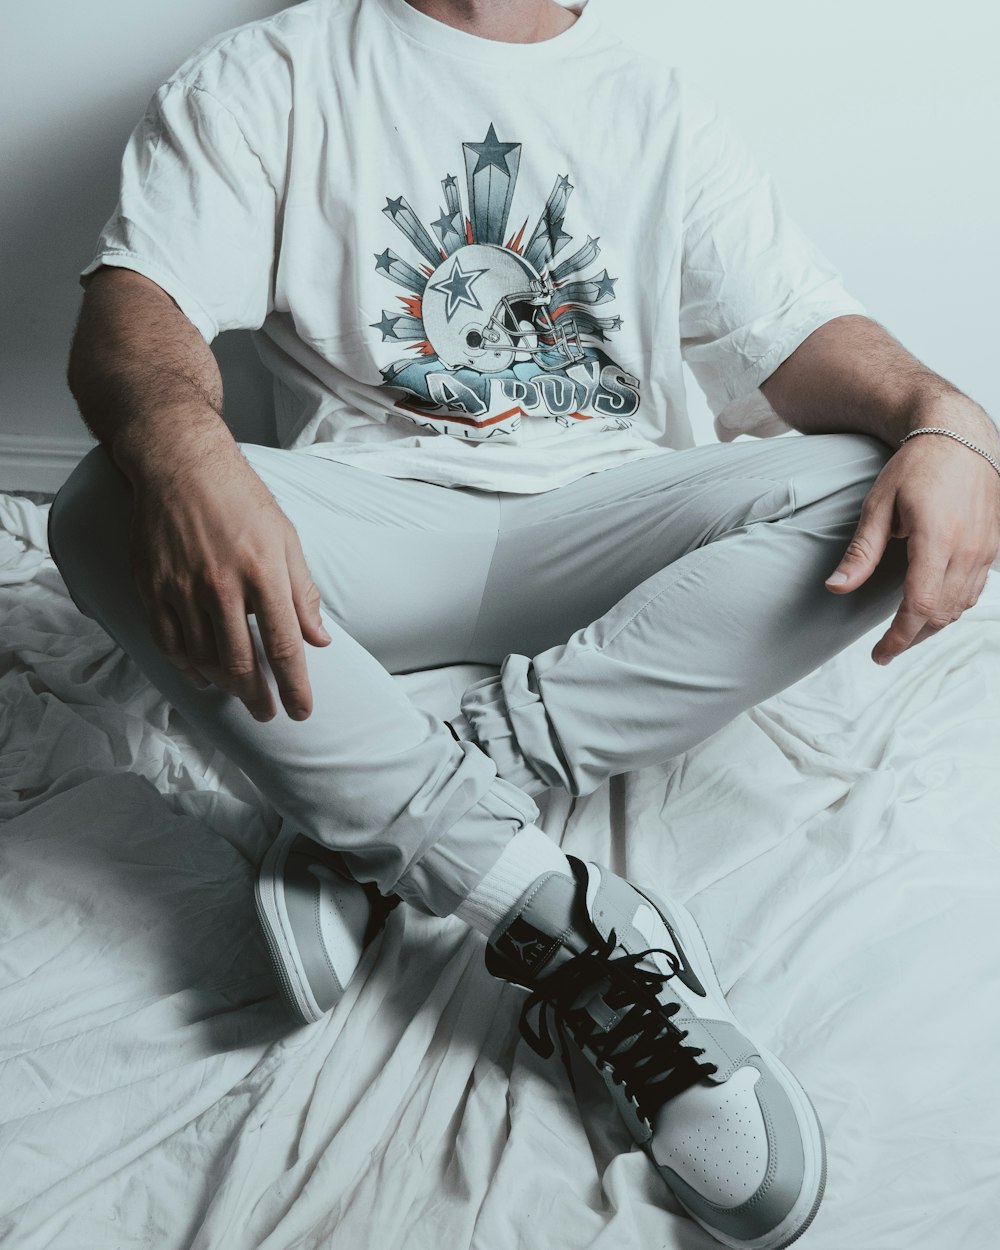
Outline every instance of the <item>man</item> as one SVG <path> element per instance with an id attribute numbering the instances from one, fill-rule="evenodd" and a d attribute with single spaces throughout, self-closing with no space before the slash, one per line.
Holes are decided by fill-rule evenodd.
<path id="1" fill-rule="evenodd" d="M 822 1129 L 802 1086 L 730 1013 L 694 919 L 661 891 L 568 857 L 538 829 L 536 797 L 556 785 L 586 795 L 610 776 L 677 755 L 892 616 L 872 655 L 881 664 L 945 627 L 977 600 L 1000 540 L 1000 440 L 990 418 L 865 317 L 828 264 L 787 220 L 769 185 L 711 111 L 690 98 L 673 73 L 625 48 L 591 11 L 537 0 L 313 0 L 213 41 L 158 91 L 126 154 L 120 202 L 90 267 L 69 378 L 85 420 L 102 443 L 75 471 L 51 509 L 52 550 L 80 608 L 102 623 L 178 709 L 245 770 L 287 823 L 259 873 L 258 908 L 284 990 L 304 1021 L 317 1019 L 339 999 L 384 899 L 394 895 L 432 915 L 454 914 L 485 936 L 488 969 L 530 990 L 521 1026 L 540 1053 L 552 1053 L 551 1019 L 601 1072 L 620 1112 L 679 1202 L 726 1246 L 774 1250 L 802 1234 L 819 1206 L 826 1172 Z M 232 327 L 250 327 L 274 376 L 280 449 L 235 443 L 223 421 L 221 384 L 208 341 Z M 450 726 L 410 705 L 389 674 L 466 661 L 496 664 L 498 675 L 471 686 Z M 680 369 L 687 360 L 707 392 L 724 435 L 794 428 L 811 437 L 689 448 Z M 776 415 L 746 415 L 759 387 Z"/>

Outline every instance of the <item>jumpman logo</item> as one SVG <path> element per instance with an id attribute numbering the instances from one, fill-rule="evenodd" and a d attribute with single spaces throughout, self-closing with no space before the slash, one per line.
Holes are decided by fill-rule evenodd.
<path id="1" fill-rule="evenodd" d="M 517 956 L 525 963 L 529 965 L 535 962 L 544 952 L 546 945 L 540 938 L 517 939 L 508 934 L 508 940 L 515 949 Z"/>
<path id="2" fill-rule="evenodd" d="M 532 968 L 544 960 L 551 952 L 556 941 L 533 927 L 522 919 L 518 918 L 503 937 L 503 942 L 509 947 L 505 952 L 509 957 L 516 958 L 524 967 Z"/>

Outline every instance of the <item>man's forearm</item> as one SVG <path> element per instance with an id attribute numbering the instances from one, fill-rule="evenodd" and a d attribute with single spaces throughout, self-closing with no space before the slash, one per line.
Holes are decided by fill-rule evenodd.
<path id="1" fill-rule="evenodd" d="M 924 425 L 942 425 L 955 430 L 996 455 L 1000 450 L 998 428 L 981 407 L 919 361 L 878 324 L 864 317 L 850 316 L 835 319 L 818 329 L 760 387 L 770 404 L 785 422 L 803 433 L 863 432 L 877 437 L 895 449 L 906 434 Z"/>
<path id="2" fill-rule="evenodd" d="M 171 476 L 191 463 L 236 447 L 222 416 L 223 390 L 216 359 L 200 334 L 162 289 L 131 270 L 99 270 L 88 286 L 70 357 L 69 384 L 88 429 L 108 448 L 120 468 L 132 481 L 152 475 Z"/>

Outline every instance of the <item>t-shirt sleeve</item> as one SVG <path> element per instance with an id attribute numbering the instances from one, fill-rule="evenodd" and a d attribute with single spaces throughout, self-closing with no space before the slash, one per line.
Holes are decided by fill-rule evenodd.
<path id="1" fill-rule="evenodd" d="M 811 333 L 836 316 L 865 313 L 864 307 L 847 293 L 836 269 L 788 216 L 773 185 L 712 106 L 696 98 L 687 103 L 685 131 L 685 190 L 680 323 L 682 354 L 704 392 L 714 414 L 717 436 L 726 442 L 743 433 L 771 436 L 789 429 L 755 391 Z"/>
<path id="2" fill-rule="evenodd" d="M 120 197 L 115 213 L 102 231 L 94 258 L 81 275 L 81 281 L 102 265 L 125 267 L 143 274 L 164 289 L 209 342 L 222 330 L 260 327 L 272 307 L 277 198 L 273 185 L 233 114 L 209 92 L 174 82 L 160 89 L 131 137 L 122 162 Z"/>

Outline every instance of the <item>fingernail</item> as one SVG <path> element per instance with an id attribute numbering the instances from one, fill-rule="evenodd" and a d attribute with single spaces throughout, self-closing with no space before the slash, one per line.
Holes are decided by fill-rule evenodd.
<path id="1" fill-rule="evenodd" d="M 304 708 L 294 708 L 290 714 L 293 719 L 297 721 L 303 721 L 308 718 L 309 714 L 308 710 Z"/>
<path id="2" fill-rule="evenodd" d="M 826 580 L 826 585 L 840 585 L 846 583 L 848 580 L 848 574 L 841 571 L 834 571 Z"/>
<path id="3" fill-rule="evenodd" d="M 322 639 L 327 642 L 332 641 L 332 637 L 326 629 L 321 625 L 319 632 Z"/>

